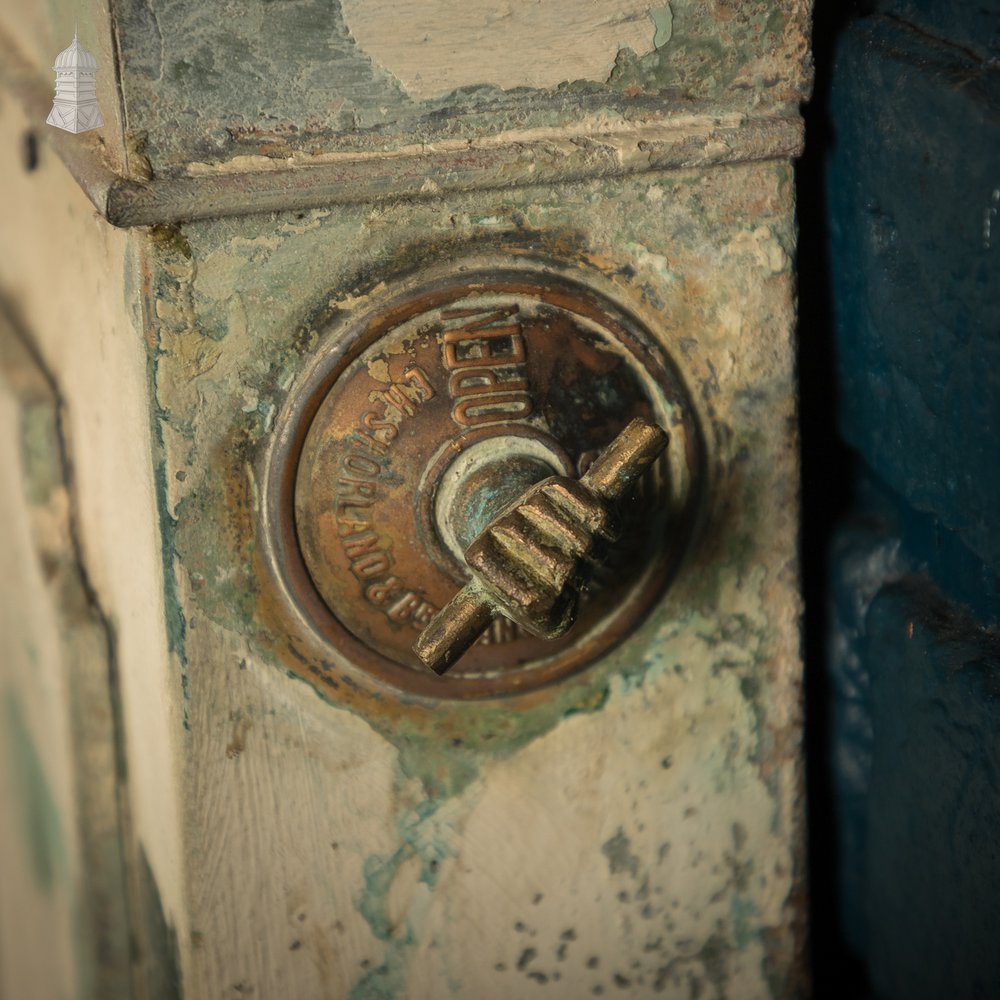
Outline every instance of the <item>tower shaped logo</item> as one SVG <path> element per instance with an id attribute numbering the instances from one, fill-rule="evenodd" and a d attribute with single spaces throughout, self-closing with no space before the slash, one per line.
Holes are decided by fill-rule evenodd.
<path id="1" fill-rule="evenodd" d="M 93 55 L 83 48 L 75 35 L 71 45 L 57 56 L 53 68 L 56 74 L 55 99 L 47 120 L 48 124 L 78 134 L 105 125 L 96 98 L 96 79 L 97 62 Z"/>

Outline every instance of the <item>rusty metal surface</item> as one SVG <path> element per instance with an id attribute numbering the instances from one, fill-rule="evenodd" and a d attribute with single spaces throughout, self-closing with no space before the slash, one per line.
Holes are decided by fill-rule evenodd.
<path id="1" fill-rule="evenodd" d="M 463 554 L 474 578 L 428 622 L 413 648 L 423 664 L 441 676 L 478 640 L 488 621 L 501 613 L 526 632 L 550 640 L 563 635 L 575 624 L 581 590 L 585 591 L 594 570 L 607 556 L 606 543 L 621 540 L 615 507 L 666 448 L 669 438 L 662 428 L 636 417 L 594 461 L 578 481 L 556 476 L 546 478 L 510 504 L 479 533 Z"/>
<path id="2" fill-rule="evenodd" d="M 519 271 L 470 258 L 451 263 L 451 275 L 426 284 L 417 278 L 414 291 L 373 314 L 360 316 L 292 401 L 282 419 L 300 428 L 291 435 L 303 443 L 275 456 L 274 480 L 287 486 L 274 500 L 274 517 L 285 536 L 296 535 L 276 569 L 289 581 L 291 593 L 321 633 L 333 638 L 344 628 L 368 647 L 360 664 L 403 688 L 427 690 L 427 676 L 410 647 L 423 627 L 469 577 L 460 550 L 444 531 L 459 514 L 438 509 L 449 479 L 465 455 L 478 454 L 477 466 L 493 467 L 483 484 L 461 494 L 460 508 L 477 510 L 478 527 L 457 525 L 458 535 L 473 536 L 512 498 L 510 484 L 528 485 L 553 474 L 578 476 L 630 418 L 641 416 L 670 426 L 675 442 L 670 462 L 660 465 L 625 520 L 628 539 L 591 583 L 573 636 L 550 643 L 505 620 L 498 620 L 434 694 L 447 697 L 479 696 L 537 686 L 574 671 L 622 637 L 656 598 L 684 548 L 683 528 L 694 516 L 702 449 L 693 406 L 672 364 L 642 325 L 591 287 L 523 266 Z"/>
<path id="3" fill-rule="evenodd" d="M 210 165 L 188 175 L 166 176 L 144 181 L 117 178 L 108 193 L 105 216 L 113 225 L 127 227 L 400 199 L 433 200 L 446 191 L 485 191 L 539 183 L 569 183 L 592 177 L 619 177 L 661 169 L 787 158 L 802 152 L 803 123 L 797 114 L 719 114 L 713 108 L 685 108 L 675 115 L 665 111 L 649 124 L 631 123 L 609 129 L 599 120 L 573 134 L 549 130 L 504 134 L 487 141 L 442 142 L 389 155 L 338 153 L 273 160 L 250 158 L 249 163 Z"/>

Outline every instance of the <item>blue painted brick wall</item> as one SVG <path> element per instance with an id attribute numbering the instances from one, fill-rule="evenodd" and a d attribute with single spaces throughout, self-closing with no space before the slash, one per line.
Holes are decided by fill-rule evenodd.
<path id="1" fill-rule="evenodd" d="M 873 992 L 885 999 L 1000 998 L 1000 636 L 1000 296 L 1000 4 L 895 0 L 852 22 L 838 44 L 829 100 L 834 139 L 825 174 L 836 334 L 838 426 L 857 461 L 851 508 L 834 541 L 831 555 L 829 667 L 833 697 L 831 754 L 836 805 L 841 915 L 846 940 L 866 962 Z"/>

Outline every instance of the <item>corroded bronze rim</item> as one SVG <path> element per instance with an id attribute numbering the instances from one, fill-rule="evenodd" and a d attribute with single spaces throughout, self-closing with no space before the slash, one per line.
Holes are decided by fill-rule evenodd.
<path id="1" fill-rule="evenodd" d="M 289 396 L 267 464 L 261 538 L 277 588 L 300 622 L 327 645 L 336 667 L 303 663 L 303 675 L 341 668 L 348 678 L 357 671 L 414 694 L 442 698 L 480 698 L 531 690 L 576 672 L 626 635 L 655 602 L 676 567 L 695 514 L 703 456 L 695 412 L 679 375 L 651 334 L 637 319 L 602 292 L 533 261 L 488 263 L 480 259 L 474 265 L 460 261 L 446 272 L 440 266 L 406 283 L 405 290 L 331 331 L 323 339 L 312 364 Z M 412 318 L 479 291 L 493 295 L 526 296 L 600 329 L 607 338 L 613 339 L 645 375 L 649 386 L 648 415 L 670 426 L 673 439 L 671 463 L 662 470 L 670 489 L 669 531 L 662 510 L 650 514 L 661 519 L 654 544 L 656 555 L 632 581 L 615 608 L 567 639 L 566 644 L 531 658 L 530 662 L 440 679 L 375 650 L 338 619 L 318 590 L 303 554 L 295 518 L 296 479 L 305 442 L 316 416 L 338 379 L 364 352 Z M 412 504 L 419 517 L 429 518 L 425 497 Z"/>

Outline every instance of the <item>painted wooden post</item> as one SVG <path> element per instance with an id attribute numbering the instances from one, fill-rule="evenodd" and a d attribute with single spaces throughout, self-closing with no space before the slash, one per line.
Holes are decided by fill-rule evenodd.
<path id="1" fill-rule="evenodd" d="M 293 8 L 252 0 L 231 18 L 204 4 L 120 0 L 79 29 L 96 60 L 105 128 L 77 136 L 51 130 L 31 170 L 8 142 L 0 166 L 8 209 L 0 220 L 2 308 L 33 361 L 51 432 L 34 434 L 15 367 L 5 366 L 10 507 L 3 539 L 18 551 L 2 584 L 13 658 L 0 693 L 9 713 L 3 865 L 25 866 L 46 828 L 46 866 L 0 909 L 0 981 L 18 995 L 205 997 L 795 996 L 805 979 L 793 276 L 795 237 L 791 160 L 802 142 L 797 107 L 810 88 L 805 0 L 570 4 L 300 3 Z M 631 320 L 675 369 L 702 439 L 699 496 L 673 577 L 643 618 L 576 672 L 518 695 L 460 698 L 395 687 L 359 666 L 358 640 L 330 641 L 285 588 L 269 476 L 303 381 L 363 316 L 381 317 L 400 289 L 497 258 L 594 292 Z M 70 4 L 0 14 L 6 136 L 40 130 L 51 94 L 43 70 L 72 18 Z M 56 907 L 59 963 L 44 964 L 21 946 L 42 933 Z M 53 553 L 80 597 L 42 585 Z M 79 684 L 103 707 L 80 721 L 72 700 Z M 55 468 L 60 508 L 40 484 L 41 466 Z M 107 948 L 79 932 L 100 915 Z M 48 636 L 43 669 L 33 667 L 33 636 Z M 105 865 L 85 861 L 103 843 Z"/>

